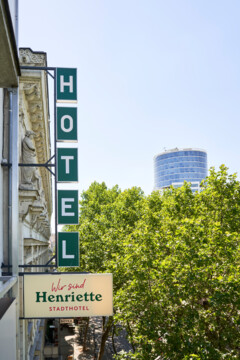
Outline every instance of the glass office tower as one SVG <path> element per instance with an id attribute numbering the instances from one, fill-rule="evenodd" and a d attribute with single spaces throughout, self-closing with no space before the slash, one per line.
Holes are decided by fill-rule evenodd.
<path id="1" fill-rule="evenodd" d="M 171 184 L 174 188 L 179 187 L 183 185 L 184 181 L 191 182 L 191 187 L 192 191 L 199 191 L 201 182 L 207 175 L 207 154 L 204 150 L 188 148 L 188 149 L 177 149 L 168 150 L 155 156 L 154 159 L 155 190 L 160 189 L 169 188 Z"/>

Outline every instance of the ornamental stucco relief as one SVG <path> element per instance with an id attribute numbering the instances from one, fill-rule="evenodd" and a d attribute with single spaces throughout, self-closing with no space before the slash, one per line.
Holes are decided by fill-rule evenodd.
<path id="1" fill-rule="evenodd" d="M 28 48 L 24 48 L 19 50 L 19 54 L 20 62 L 22 65 L 35 66 L 46 66 L 46 53 L 37 53 Z"/>
<path id="2" fill-rule="evenodd" d="M 19 106 L 19 133 L 20 155 L 19 162 L 25 164 L 44 164 L 51 158 L 50 144 L 49 123 L 47 74 L 39 71 L 26 70 L 22 70 L 22 76 L 20 77 L 19 94 L 20 99 Z M 48 239 L 50 235 L 50 220 L 52 209 L 52 199 L 51 176 L 47 169 L 35 166 L 31 167 L 20 167 L 19 203 L 20 207 L 20 212 L 19 214 L 21 221 L 26 223 L 29 228 L 40 234 L 45 238 Z M 20 49 L 20 59 L 21 65 L 34 66 L 46 66 L 46 53 L 35 53 L 28 49 Z"/>

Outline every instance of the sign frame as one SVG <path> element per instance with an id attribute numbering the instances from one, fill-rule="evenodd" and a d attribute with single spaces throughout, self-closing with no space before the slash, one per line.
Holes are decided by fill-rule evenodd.
<path id="1" fill-rule="evenodd" d="M 80 255 L 79 236 L 79 232 L 58 232 L 58 236 L 57 240 L 58 244 L 58 253 L 57 266 L 60 267 L 79 267 L 80 263 L 79 264 Z M 66 254 L 66 258 L 68 255 L 69 259 L 68 260 L 61 257 L 60 258 L 61 252 L 62 249 L 63 251 L 63 246 L 62 241 L 66 241 L 65 247 Z M 75 255 L 76 259 L 71 259 L 70 257 Z M 70 251 L 69 248 L 72 244 L 72 249 L 70 249 L 74 251 Z M 72 243 L 70 246 L 68 244 Z"/>
<path id="2" fill-rule="evenodd" d="M 57 182 L 60 183 L 74 183 L 78 182 L 78 148 L 74 147 L 61 147 L 57 148 Z"/>
<path id="3" fill-rule="evenodd" d="M 52 273 L 23 273 L 23 317 L 20 319 L 46 319 L 50 318 L 67 319 L 71 318 L 95 316 L 113 316 L 113 277 L 112 273 L 93 273 L 95 274 L 84 272 L 54 272 Z M 29 295 L 29 291 L 27 287 L 31 286 L 37 286 L 36 282 L 41 277 L 45 277 L 44 282 L 45 285 L 48 277 L 52 278 L 48 278 L 49 282 L 55 280 L 55 284 L 51 286 L 54 288 L 53 293 L 54 295 L 45 295 L 44 292 L 38 294 L 38 300 L 41 298 L 41 301 L 35 301 L 40 303 L 45 302 L 43 297 L 47 298 L 49 303 L 45 306 L 54 306 L 53 298 L 56 303 L 55 299 L 59 295 L 64 284 L 59 282 L 59 279 L 53 279 L 58 277 L 63 279 L 64 275 L 71 279 L 71 281 L 75 286 L 73 276 L 82 277 L 81 280 L 86 279 L 91 281 L 91 277 L 97 279 L 95 286 L 98 287 L 97 291 L 105 285 L 98 278 L 108 277 L 106 288 L 101 291 L 106 297 L 106 304 L 104 304 L 107 308 L 104 312 L 98 313 L 94 310 L 89 312 L 86 310 L 79 310 L 83 312 L 77 312 L 78 310 L 73 310 L 77 313 L 73 315 L 70 311 L 66 315 L 62 314 L 57 314 L 63 310 L 52 311 L 49 309 L 50 314 L 45 314 L 42 316 L 38 315 L 38 311 L 36 316 L 27 316 L 33 313 L 36 314 L 36 309 L 29 305 L 29 300 L 27 300 L 27 295 Z M 75 291 L 82 291 L 80 290 L 75 290 L 72 287 L 69 291 L 68 300 L 73 297 L 75 302 L 78 296 L 83 297 L 85 294 L 75 294 Z M 88 293 L 87 294 L 89 301 L 91 293 L 92 294 L 94 305 L 102 304 L 99 296 L 97 300 L 97 296 L 102 294 L 96 294 L 92 292 Z M 87 306 L 83 300 L 78 300 L 76 303 Z M 83 281 L 79 287 L 83 288 L 87 282 Z M 34 278 L 36 275 L 36 281 L 26 280 L 31 277 Z M 59 304 L 59 307 L 66 307 L 62 304 Z M 64 301 L 68 305 L 72 303 Z M 30 291 L 31 296 L 35 289 L 32 292 Z M 63 297 L 66 297 L 65 292 Z M 40 309 L 40 312 L 45 311 Z M 84 288 L 83 292 L 87 290 Z M 25 284 L 29 282 L 27 286 Z M 91 291 L 91 288 L 87 291 Z M 109 289 L 110 293 L 107 293 Z"/>
<path id="4" fill-rule="evenodd" d="M 77 101 L 77 68 L 56 68 L 56 100 L 57 102 L 68 103 L 76 103 Z M 65 87 L 69 89 L 65 93 Z"/>
<path id="5" fill-rule="evenodd" d="M 57 199 L 58 203 L 57 214 L 58 224 L 63 225 L 67 225 L 69 224 L 74 225 L 78 225 L 79 223 L 79 207 L 78 190 L 57 190 Z M 65 209 L 67 209 L 66 213 L 71 213 L 72 210 L 76 212 L 76 214 L 72 215 L 65 215 L 66 221 L 61 220 L 63 217 L 61 213 L 62 207 L 62 206 L 59 200 L 62 199 L 61 194 L 65 194 L 71 196 L 71 201 L 69 197 L 68 196 L 69 201 L 65 203 Z M 73 203 L 73 207 L 71 206 L 71 202 L 74 202 Z"/>
<path id="6" fill-rule="evenodd" d="M 59 142 L 72 142 L 70 143 L 78 142 L 78 110 L 76 106 L 74 107 L 67 107 L 57 106 L 56 109 L 57 114 L 56 115 L 56 141 Z M 62 125 L 67 126 L 66 127 L 65 132 L 62 128 Z M 65 120 L 68 121 L 65 125 Z M 62 122 L 63 119 L 63 124 Z"/>

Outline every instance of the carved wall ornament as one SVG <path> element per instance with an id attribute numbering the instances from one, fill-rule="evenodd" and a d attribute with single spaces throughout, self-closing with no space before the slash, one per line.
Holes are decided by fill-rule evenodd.
<path id="1" fill-rule="evenodd" d="M 43 117 L 42 113 L 38 113 L 40 112 L 32 114 L 31 115 L 31 122 L 36 123 L 42 123 L 43 119 Z M 43 124 L 40 125 L 43 127 Z"/>
<path id="2" fill-rule="evenodd" d="M 27 48 L 23 48 L 19 50 L 19 57 L 21 65 L 36 66 L 46 66 L 46 53 L 36 53 L 31 50 L 32 49 Z"/>
<path id="3" fill-rule="evenodd" d="M 22 141 L 22 163 L 27 164 L 36 164 L 36 152 L 34 144 L 32 140 L 33 136 L 36 134 L 32 131 L 27 130 L 24 138 Z M 21 170 L 21 180 L 20 189 L 39 189 L 39 178 L 40 178 L 37 172 L 35 167 L 29 167 L 31 166 L 27 167 L 22 167 Z"/>
<path id="4" fill-rule="evenodd" d="M 35 101 L 40 100 L 41 95 L 40 91 L 40 87 L 38 83 L 28 83 L 24 84 L 23 88 L 27 101 Z"/>
<path id="5" fill-rule="evenodd" d="M 30 219 L 32 227 L 36 227 L 35 226 L 39 220 L 41 214 L 44 209 L 43 207 L 35 204 L 34 204 L 29 207 L 29 212 L 31 216 L 31 221 Z"/>
<path id="6" fill-rule="evenodd" d="M 42 106 L 41 102 L 32 102 L 34 103 L 30 103 L 29 106 L 29 110 L 30 114 L 34 114 L 41 111 L 42 110 Z"/>
<path id="7" fill-rule="evenodd" d="M 40 135 L 36 140 L 36 146 L 39 147 L 43 147 L 44 146 L 44 142 L 42 137 Z"/>
<path id="8" fill-rule="evenodd" d="M 20 220 L 22 221 L 25 219 L 29 212 L 29 208 L 39 197 L 39 193 L 37 190 L 33 190 L 23 189 L 19 191 L 19 212 Z"/>
<path id="9" fill-rule="evenodd" d="M 19 115 L 22 111 L 23 113 L 23 101 L 22 97 L 19 97 Z"/>
<path id="10" fill-rule="evenodd" d="M 50 134 L 48 100 L 48 77 L 46 72 L 22 69 L 22 75 L 19 82 L 19 108 L 21 111 L 19 117 L 19 139 L 21 147 L 19 162 L 28 164 L 33 163 L 45 164 L 51 157 Z M 40 216 L 36 222 L 32 219 L 35 224 L 31 223 L 31 211 L 29 207 L 32 203 L 20 199 L 20 203 L 21 213 L 20 218 L 34 228 L 39 227 L 39 234 L 47 233 L 45 224 L 43 224 L 43 220 L 49 222 L 52 210 L 52 196 L 51 175 L 49 171 L 43 167 L 21 167 L 19 168 L 20 176 L 20 184 L 19 188 L 21 194 L 37 190 L 37 199 L 35 199 L 34 206 L 43 206 L 47 209 L 48 217 Z M 34 52 L 28 48 L 19 49 L 19 57 L 21 65 L 42 67 L 47 66 L 47 57 L 45 52 Z M 46 201 L 44 204 L 42 201 L 42 190 L 44 190 L 43 195 Z M 32 134 L 28 136 L 30 130 Z"/>
<path id="11" fill-rule="evenodd" d="M 21 124 L 21 126 L 23 126 L 24 120 L 24 112 L 22 108 L 19 108 L 19 121 Z"/>
<path id="12" fill-rule="evenodd" d="M 33 131 L 36 132 L 37 132 L 43 128 L 42 124 L 37 122 L 38 123 L 33 123 L 32 126 Z"/>

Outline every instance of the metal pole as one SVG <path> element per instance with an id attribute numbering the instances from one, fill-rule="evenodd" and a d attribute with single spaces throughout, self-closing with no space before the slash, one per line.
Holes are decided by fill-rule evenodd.
<path id="1" fill-rule="evenodd" d="M 58 208 L 57 189 L 57 170 L 58 172 L 57 165 L 57 149 L 56 132 L 57 128 L 56 121 L 57 123 L 56 114 L 56 101 L 57 103 L 56 94 L 56 85 L 57 87 L 56 80 L 56 67 L 54 70 L 54 143 L 55 163 L 55 261 L 56 267 L 58 264 L 58 237 L 57 226 L 58 222 L 57 221 Z"/>
<path id="2" fill-rule="evenodd" d="M 41 70 L 50 71 L 54 71 L 54 75 L 55 73 L 56 68 L 54 67 L 45 67 L 29 66 L 20 66 L 20 69 L 29 70 Z"/>
<path id="3" fill-rule="evenodd" d="M 8 264 L 12 264 L 12 167 L 9 167 L 8 176 Z M 12 139 L 13 119 L 13 97 L 12 90 L 10 90 L 9 93 L 9 134 L 8 155 L 8 162 L 12 164 Z M 10 273 L 10 269 L 8 267 L 8 273 Z"/>

